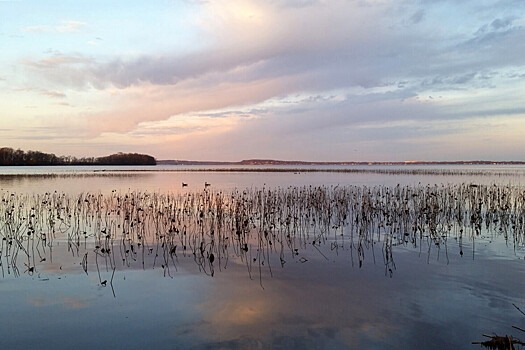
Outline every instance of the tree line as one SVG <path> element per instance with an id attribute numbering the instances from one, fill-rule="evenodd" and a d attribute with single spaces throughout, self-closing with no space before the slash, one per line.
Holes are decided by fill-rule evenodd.
<path id="1" fill-rule="evenodd" d="M 11 148 L 5 147 L 0 149 L 0 166 L 37 166 L 60 165 L 156 165 L 156 159 L 149 155 L 134 153 L 123 153 L 121 152 L 107 156 L 99 157 L 85 157 L 79 158 L 71 156 L 57 156 L 54 154 L 37 151 L 24 151 L 19 149 L 15 150 Z"/>

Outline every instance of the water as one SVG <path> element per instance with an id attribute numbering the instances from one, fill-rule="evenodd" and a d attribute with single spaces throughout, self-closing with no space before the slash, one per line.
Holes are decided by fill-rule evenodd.
<path id="1" fill-rule="evenodd" d="M 125 220 L 114 213 L 99 220 L 90 219 L 78 226 L 82 231 L 55 223 L 56 235 L 49 245 L 26 246 L 30 239 L 21 241 L 31 257 L 27 260 L 22 249 L 17 249 L 16 270 L 12 264 L 14 252 L 3 243 L 0 309 L 0 347 L 5 348 L 37 348 L 220 349 L 379 349 L 476 349 L 470 342 L 487 340 L 481 334 L 522 335 L 512 325 L 525 326 L 525 318 L 514 306 L 525 307 L 523 274 L 525 267 L 525 252 L 521 238 L 498 230 L 499 222 L 476 233 L 469 226 L 461 236 L 456 226 L 445 238 L 416 237 L 418 245 L 402 244 L 403 234 L 397 234 L 391 247 L 392 259 L 385 257 L 385 240 L 350 238 L 349 228 L 334 229 L 318 244 L 312 244 L 314 234 L 306 240 L 297 239 L 296 249 L 284 245 L 283 266 L 278 251 L 257 256 L 257 240 L 249 239 L 250 250 L 243 255 L 242 245 L 229 243 L 227 254 L 220 256 L 216 253 L 211 276 L 208 246 L 195 256 L 190 249 L 185 253 L 178 242 L 176 260 L 166 260 L 163 248 L 152 239 L 144 243 L 158 250 L 158 255 L 146 249 L 141 256 L 138 244 L 141 240 L 96 239 L 102 230 L 116 227 Z M 31 216 L 31 200 L 66 196 L 73 207 L 76 198 L 123 198 L 131 194 L 170 195 L 176 198 L 204 193 L 204 182 L 212 184 L 205 190 L 215 196 L 232 193 L 282 190 L 323 186 L 330 189 L 343 186 L 393 188 L 397 185 L 422 188 L 427 185 L 450 186 L 463 183 L 503 188 L 520 186 L 525 170 L 519 167 L 491 167 L 465 166 L 449 168 L 447 173 L 407 172 L 406 167 L 388 168 L 401 171 L 397 174 L 382 172 L 382 167 L 343 167 L 324 172 L 311 172 L 311 167 L 275 172 L 215 171 L 217 167 L 101 168 L 5 168 L 0 176 L 0 188 L 4 198 L 16 197 L 24 215 Z M 100 250 L 109 242 L 115 258 L 114 266 Z M 127 253 L 132 242 L 138 254 Z M 48 226 L 43 219 L 40 232 L 46 232 Z M 349 172 L 333 172 L 337 169 L 353 170 Z M 198 232 L 199 226 L 191 226 L 192 232 Z M 0 228 L 6 238 L 7 226 Z M 90 234 L 84 240 L 83 229 Z M 82 264 L 87 252 L 87 265 Z"/>

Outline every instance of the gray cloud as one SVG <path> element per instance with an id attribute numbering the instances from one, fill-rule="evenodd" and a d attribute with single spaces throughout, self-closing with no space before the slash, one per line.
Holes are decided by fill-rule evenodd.
<path id="1" fill-rule="evenodd" d="M 418 9 L 420 10 L 415 11 L 413 15 L 411 16 L 410 17 L 410 22 L 414 24 L 417 24 L 421 22 L 424 18 L 425 12 L 423 9 Z"/>
<path id="2" fill-rule="evenodd" d="M 523 28 L 514 25 L 515 18 L 496 18 L 478 28 L 472 37 L 458 44 L 443 48 L 440 43 L 432 44 L 424 34 L 419 36 L 405 29 L 392 30 L 379 18 L 376 24 L 364 23 L 354 24 L 347 29 L 343 21 L 336 17 L 334 23 L 328 22 L 335 19 L 328 16 L 315 20 L 315 1 L 299 1 L 300 7 L 312 8 L 310 12 L 303 10 L 313 20 L 312 27 L 328 29 L 325 35 L 298 26 L 305 19 L 292 21 L 292 26 L 288 27 L 286 35 L 277 36 L 259 45 L 230 45 L 226 47 L 218 45 L 205 51 L 189 54 L 144 55 L 134 58 L 117 57 L 105 62 L 80 55 L 53 55 L 38 61 L 26 62 L 32 67 L 67 83 L 82 85 L 89 84 L 101 88 L 111 85 L 121 88 L 146 82 L 161 85 L 174 85 L 182 81 L 202 79 L 208 85 L 210 76 L 218 84 L 226 81 L 245 82 L 274 77 L 309 75 L 298 80 L 299 86 L 290 86 L 290 92 L 306 89 L 325 89 L 356 86 L 368 88 L 380 86 L 387 80 L 398 78 L 403 80 L 420 79 L 424 86 L 433 79 L 443 85 L 467 84 L 480 71 L 512 64 L 524 64 L 519 52 L 525 53 Z M 420 22 L 427 11 L 416 8 L 411 18 L 412 22 Z M 49 72 L 54 69 L 61 70 L 60 76 Z M 356 36 L 350 33 L 357 30 L 361 34 Z M 298 2 L 288 2 L 287 5 L 295 6 Z M 467 66 L 472 73 L 465 74 Z"/>

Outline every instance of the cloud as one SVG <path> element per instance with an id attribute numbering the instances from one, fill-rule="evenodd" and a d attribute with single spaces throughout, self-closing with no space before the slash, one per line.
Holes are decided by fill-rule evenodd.
<path id="1" fill-rule="evenodd" d="M 16 92 L 20 92 L 35 93 L 39 94 L 39 95 L 55 99 L 63 99 L 67 97 L 65 93 L 57 91 L 48 90 L 44 90 L 40 89 L 27 87 L 28 88 L 21 88 L 15 89 Z"/>
<path id="2" fill-rule="evenodd" d="M 72 88 L 77 89 L 84 89 L 88 86 L 97 82 L 97 80 L 90 77 L 89 68 L 96 63 L 94 58 L 81 54 L 65 54 L 58 51 L 53 51 L 48 53 L 45 57 L 37 59 L 31 59 L 27 58 L 20 61 L 33 77 L 33 80 L 42 85 L 47 89 L 51 88 L 56 89 Z"/>
<path id="3" fill-rule="evenodd" d="M 28 66 L 35 68 L 44 70 L 49 69 L 61 69 L 76 65 L 84 65 L 89 64 L 93 60 L 85 56 L 79 55 L 69 55 L 63 54 L 59 52 L 53 52 L 53 54 L 45 58 L 37 60 L 25 60 L 24 63 Z"/>
<path id="4" fill-rule="evenodd" d="M 66 94 L 61 92 L 55 91 L 42 91 L 41 94 L 48 97 L 61 99 L 66 98 Z"/>
<path id="5" fill-rule="evenodd" d="M 507 36 L 509 47 L 524 47 L 518 40 L 522 35 L 521 28 L 512 26 L 513 20 L 509 18 L 496 19 L 478 29 L 477 34 L 461 43 L 445 47 L 434 47 L 428 43 L 424 32 L 419 36 L 405 29 L 391 30 L 396 22 L 386 15 L 391 6 L 386 3 L 368 2 L 363 6 L 341 1 L 322 3 L 309 1 L 296 8 L 297 2 L 286 2 L 291 8 L 253 1 L 202 3 L 207 15 L 202 16 L 200 24 L 212 45 L 199 52 L 181 55 L 176 52 L 163 54 L 143 54 L 135 57 L 123 56 L 104 60 L 75 55 L 54 55 L 28 64 L 42 70 L 55 68 L 63 71 L 60 76 L 53 76 L 56 81 L 62 79 L 64 84 L 75 83 L 81 86 L 91 85 L 102 89 L 112 86 L 122 89 L 143 84 L 164 85 L 168 86 L 190 82 L 203 85 L 231 83 L 246 83 L 274 77 L 294 78 L 298 86 L 288 86 L 289 92 L 355 86 L 370 88 L 384 84 L 386 79 L 407 78 L 426 80 L 431 76 L 448 76 L 464 73 L 466 66 L 473 62 L 486 61 L 483 68 L 491 66 L 503 55 L 494 49 L 482 58 L 474 58 L 473 45 L 478 49 L 481 42 L 501 45 L 502 37 L 492 37 L 496 34 Z M 416 8 L 410 18 L 414 22 L 420 22 L 427 11 Z"/>
<path id="6" fill-rule="evenodd" d="M 61 25 L 57 26 L 56 28 L 58 32 L 74 32 L 79 31 L 86 26 L 85 22 L 70 20 L 68 21 L 63 21 Z"/>
<path id="7" fill-rule="evenodd" d="M 516 18 L 507 18 L 503 19 L 499 18 L 495 18 L 490 24 L 485 24 L 479 28 L 475 34 L 477 36 L 484 36 L 488 34 L 488 33 L 501 32 L 507 31 L 511 29 L 512 29 L 512 24 L 515 19 Z"/>
<path id="8" fill-rule="evenodd" d="M 210 2 L 204 5 L 207 14 L 201 19 L 200 24 L 209 41 L 214 43 L 203 51 L 186 55 L 174 53 L 163 55 L 141 55 L 137 57 L 117 57 L 104 62 L 98 60 L 96 66 L 79 67 L 94 86 L 102 86 L 113 85 L 122 88 L 144 82 L 169 85 L 190 79 L 198 79 L 212 73 L 222 73 L 221 79 L 237 79 L 242 75 L 254 77 L 259 70 L 263 75 L 276 68 L 285 73 L 292 74 L 306 71 L 326 60 L 333 53 L 342 53 L 357 49 L 366 42 L 366 38 L 360 36 L 366 31 L 374 32 L 374 27 L 361 19 L 359 15 L 353 14 L 344 2 L 336 1 L 312 9 L 311 6 L 293 10 L 273 7 L 263 2 L 249 1 Z M 45 62 L 34 62 L 40 65 Z"/>
<path id="9" fill-rule="evenodd" d="M 424 18 L 425 12 L 423 9 L 416 10 L 416 11 L 410 18 L 410 22 L 414 24 L 417 24 L 421 22 Z"/>
<path id="10" fill-rule="evenodd" d="M 42 125 L 36 126 L 28 126 L 22 125 L 10 130 L 0 130 L 3 139 L 17 140 L 17 142 L 36 141 L 54 141 L 58 142 L 72 138 L 85 137 L 88 135 L 79 127 L 75 127 L 70 123 L 65 122 L 61 124 L 56 122 L 56 125 L 51 124 L 47 126 Z"/>
<path id="11" fill-rule="evenodd" d="M 483 25 L 474 33 L 474 37 L 463 44 L 462 47 L 467 49 L 476 48 L 486 52 L 490 50 L 501 49 L 505 47 L 501 44 L 518 44 L 517 48 L 523 50 L 524 46 L 522 43 L 520 46 L 519 38 L 523 36 L 524 32 L 524 28 L 513 24 L 514 20 L 513 18 L 508 18 L 504 19 L 496 18 L 491 22 Z M 506 50 L 502 52 L 508 52 Z"/>
<path id="12" fill-rule="evenodd" d="M 73 20 L 65 20 L 60 22 L 60 24 L 56 25 L 40 25 L 28 26 L 24 28 L 24 32 L 37 33 L 70 33 L 77 32 L 83 29 L 87 24 L 84 22 Z"/>

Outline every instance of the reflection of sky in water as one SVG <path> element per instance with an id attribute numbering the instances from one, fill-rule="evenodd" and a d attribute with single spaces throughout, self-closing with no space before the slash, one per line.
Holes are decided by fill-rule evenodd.
<path id="1" fill-rule="evenodd" d="M 434 349 L 453 348 L 469 348 L 469 342 L 480 338 L 480 333 L 510 333 L 510 325 L 522 323 L 523 317 L 512 307 L 512 303 L 523 303 L 522 293 L 525 283 L 518 276 L 525 272 L 522 261 L 459 256 L 458 249 L 451 247 L 448 262 L 434 254 L 428 259 L 425 253 L 409 249 L 396 255 L 396 271 L 393 278 L 386 277 L 381 260 L 364 264 L 362 268 L 351 267 L 351 257 L 343 252 L 329 261 L 311 251 L 307 263 L 289 259 L 284 269 L 273 265 L 273 278 L 263 269 L 262 288 L 257 274 L 249 279 L 245 266 L 232 264 L 212 277 L 181 269 L 174 273 L 174 278 L 163 277 L 162 270 L 123 270 L 114 276 L 115 299 L 109 288 L 98 285 L 96 274 L 45 272 L 40 276 L 0 279 L 0 287 L 8 298 L 0 298 L 0 307 L 6 315 L 0 322 L 3 343 L 9 348 L 19 347 L 59 348 L 86 347 L 151 348 L 164 349 L 193 347 L 200 348 L 388 348 L 393 349 L 416 348 Z"/>
<path id="2" fill-rule="evenodd" d="M 395 267 L 392 279 L 385 271 L 381 243 L 365 251 L 364 264 L 360 269 L 356 256 L 341 247 L 335 256 L 329 245 L 319 248 L 324 255 L 310 246 L 294 259 L 287 254 L 285 268 L 280 268 L 278 256 L 272 260 L 272 277 L 267 266 L 262 269 L 261 279 L 255 266 L 251 280 L 242 262 L 231 260 L 212 277 L 199 272 L 191 257 L 179 259 L 177 271 L 172 270 L 173 278 L 165 277 L 161 268 L 135 266 L 116 271 L 113 283 L 115 298 L 109 285 L 103 288 L 93 268 L 87 276 L 79 265 L 79 255 L 59 253 L 65 248 L 65 242 L 57 240 L 54 253 L 58 259 L 47 261 L 33 277 L 23 273 L 19 278 L 0 278 L 0 311 L 0 345 L 4 348 L 37 348 L 68 349 L 75 348 L 178 349 L 193 348 L 204 349 L 231 348 L 318 349 L 377 348 L 400 349 L 472 349 L 471 341 L 484 340 L 480 334 L 515 334 L 510 325 L 524 325 L 525 319 L 511 304 L 524 305 L 523 291 L 524 253 L 522 243 L 515 246 L 484 230 L 480 236 L 473 238 L 465 233 L 462 243 L 462 257 L 458 240 L 451 237 L 439 248 L 432 243 L 420 242 L 418 247 L 396 245 L 394 257 Z M 387 176 L 364 174 L 358 181 L 344 174 L 316 173 L 301 174 L 285 173 L 200 173 L 143 173 L 87 176 L 0 178 L 0 188 L 18 191 L 39 192 L 56 190 L 102 192 L 132 189 L 181 192 L 200 190 L 206 180 L 217 190 L 255 186 L 282 186 L 310 184 L 336 184 L 343 179 L 349 182 L 380 182 Z M 102 279 L 109 279 L 112 273 L 101 264 Z M 387 181 L 413 183 L 413 179 L 394 177 Z M 181 188 L 182 181 L 190 183 L 188 188 Z"/>
<path id="3" fill-rule="evenodd" d="M 316 167 L 320 169 L 359 169 L 372 172 L 345 173 L 341 172 L 305 172 L 299 167 L 292 167 L 298 171 L 284 172 L 210 172 L 202 171 L 202 167 L 159 166 L 159 167 L 14 167 L 5 167 L 0 170 L 0 189 L 16 191 L 33 192 L 66 191 L 70 193 L 91 192 L 108 192 L 115 190 L 125 192 L 130 190 L 179 192 L 201 190 L 206 182 L 211 183 L 214 188 L 225 190 L 236 188 L 304 186 L 334 185 L 391 185 L 440 184 L 470 182 L 485 184 L 499 183 L 507 184 L 520 182 L 525 174 L 525 168 L 519 167 L 486 166 L 496 175 L 491 176 L 477 175 L 484 168 L 480 166 L 450 166 L 446 168 L 459 173 L 455 175 L 409 174 L 394 175 L 386 173 L 376 173 L 372 171 L 393 170 L 407 171 L 416 170 L 430 171 L 436 170 L 436 166 L 362 166 Z M 182 182 L 187 183 L 187 187 L 182 188 Z M 194 168 L 200 171 L 186 171 Z M 209 166 L 205 168 L 225 168 Z M 242 168 L 259 168 L 243 166 Z M 276 169 L 283 169 L 276 165 Z"/>
<path id="4" fill-rule="evenodd" d="M 206 276 L 178 274 L 177 279 L 163 278 L 153 271 L 128 271 L 114 282 L 118 289 L 118 298 L 114 298 L 109 289 L 97 285 L 94 280 L 81 275 L 70 274 L 49 276 L 49 280 L 27 279 L 12 280 L 2 285 L 2 289 L 9 292 L 10 297 L 0 300 L 1 309 L 10 317 L 3 317 L 0 322 L 3 348 L 9 349 L 20 348 L 60 349 L 83 348 L 125 348 L 140 349 L 149 348 L 168 349 L 178 345 L 182 348 L 183 342 L 177 338 L 177 329 L 198 323 L 200 318 L 193 305 L 203 297 L 201 292 Z"/>

